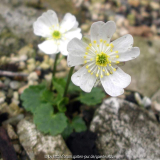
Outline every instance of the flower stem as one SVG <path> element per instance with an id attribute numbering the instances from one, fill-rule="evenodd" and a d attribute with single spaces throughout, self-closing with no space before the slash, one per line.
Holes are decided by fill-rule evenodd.
<path id="1" fill-rule="evenodd" d="M 66 97 L 66 96 L 68 89 L 71 79 L 71 76 L 74 69 L 74 67 L 71 67 L 69 73 L 67 81 L 64 92 L 64 95 L 62 96 Z"/>
<path id="2" fill-rule="evenodd" d="M 60 53 L 57 53 L 55 58 L 53 70 L 52 77 L 51 81 L 50 90 L 52 90 L 53 84 L 52 82 L 53 78 L 54 77 L 55 77 L 56 70 L 57 66 L 57 61 L 59 57 Z"/>

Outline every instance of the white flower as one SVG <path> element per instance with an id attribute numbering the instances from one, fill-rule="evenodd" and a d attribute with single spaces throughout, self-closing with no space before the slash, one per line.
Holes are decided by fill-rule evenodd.
<path id="1" fill-rule="evenodd" d="M 118 66 L 119 63 L 131 60 L 139 56 L 140 52 L 139 47 L 132 47 L 133 43 L 133 37 L 129 34 L 122 37 L 110 43 L 111 38 L 114 33 L 116 29 L 116 24 L 112 21 L 108 21 L 107 23 L 101 22 L 95 22 L 91 27 L 90 33 L 91 33 L 90 39 L 92 40 L 87 44 L 76 38 L 70 41 L 68 45 L 68 50 L 69 54 L 67 59 L 69 67 L 84 64 L 84 66 L 72 75 L 71 79 L 73 83 L 81 88 L 84 92 L 90 92 L 93 87 L 97 81 L 100 81 L 105 90 L 109 95 L 114 96 L 118 96 L 124 93 L 124 88 L 128 86 L 131 81 L 131 77 L 120 69 Z"/>
<path id="2" fill-rule="evenodd" d="M 80 28 L 78 28 L 78 23 L 76 20 L 75 16 L 69 13 L 65 14 L 65 15 L 61 23 L 59 25 L 59 22 L 57 16 L 55 12 L 51 10 L 49 10 L 41 15 L 33 25 L 35 35 L 43 37 L 47 39 L 42 43 L 38 45 L 39 49 L 43 51 L 44 53 L 49 54 L 55 54 L 59 52 L 60 52 L 64 55 L 68 55 L 67 46 L 68 42 L 75 37 L 81 39 L 82 37 Z"/>

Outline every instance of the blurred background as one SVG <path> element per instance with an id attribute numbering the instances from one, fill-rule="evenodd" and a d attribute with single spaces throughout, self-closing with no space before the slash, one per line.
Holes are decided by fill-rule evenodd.
<path id="1" fill-rule="evenodd" d="M 136 104 L 143 105 L 144 107 L 151 106 L 151 102 L 155 102 L 151 109 L 156 112 L 157 119 L 159 122 L 160 104 L 160 0 L 1 0 L 0 5 L 0 116 L 0 123 L 5 120 L 5 124 L 12 123 L 17 124 L 17 119 L 22 119 L 24 118 L 22 114 L 23 110 L 20 95 L 28 86 L 37 84 L 44 80 L 48 81 L 50 84 L 54 59 L 38 50 L 37 44 L 38 44 L 44 40 L 36 36 L 33 33 L 33 24 L 42 13 L 49 9 L 56 11 L 59 18 L 62 19 L 65 13 L 69 12 L 75 15 L 82 30 L 83 35 L 89 35 L 89 30 L 93 22 L 99 21 L 103 21 L 105 22 L 111 20 L 115 21 L 117 26 L 117 30 L 112 40 L 119 38 L 119 37 L 129 33 L 134 37 L 134 45 L 140 48 L 141 53 L 138 58 L 125 64 L 122 69 L 132 77 L 131 84 L 127 87 L 126 91 L 133 93 L 137 92 L 139 94 L 132 94 L 125 98 L 132 102 L 135 101 Z M 58 66 L 56 76 L 59 77 L 65 77 L 68 73 L 69 68 L 67 67 L 66 60 L 62 59 Z M 137 138 L 140 135 L 139 130 L 143 126 L 143 122 L 138 129 L 137 126 Z M 140 111 L 131 113 L 130 117 L 135 117 Z M 144 139 L 144 146 L 149 146 L 146 141 Z M 8 133 L 12 133 L 10 128 L 7 128 Z M 126 93 L 120 97 L 123 98 L 127 95 Z M 149 97 L 141 100 L 141 97 Z M 159 138 L 159 130 L 156 132 Z M 130 114 L 130 109 L 126 111 Z M 149 119 L 147 115 L 145 121 Z M 15 152 L 19 152 L 18 147 Z M 158 144 L 155 148 L 159 149 Z M 151 142 L 155 141 L 151 138 Z M 8 114 L 11 119 L 8 119 Z M 12 118 L 16 116 L 19 118 Z M 104 152 L 108 150 L 106 148 Z M 156 123 L 156 128 L 158 128 Z"/>
<path id="2" fill-rule="evenodd" d="M 117 25 L 117 30 L 113 38 L 114 39 L 129 33 L 134 36 L 134 46 L 140 47 L 141 53 L 140 57 L 139 57 L 133 61 L 127 63 L 122 68 L 126 72 L 132 76 L 132 81 L 128 89 L 138 91 L 146 96 L 153 97 L 157 92 L 160 87 L 160 11 L 160 4 L 158 0 L 88 0 L 22 0 L 3 0 L 0 4 L 0 70 L 13 71 L 22 71 L 25 73 L 31 73 L 31 72 L 41 68 L 45 70 L 51 68 L 45 63 L 38 63 L 49 59 L 44 55 L 40 58 L 37 53 L 40 53 L 37 48 L 37 44 L 43 40 L 33 34 L 32 24 L 43 12 L 49 9 L 55 10 L 61 19 L 66 12 L 70 12 L 76 16 L 81 26 L 83 35 L 89 34 L 89 30 L 92 23 L 96 21 L 103 21 L 114 20 Z M 2 78 L 0 86 L 3 87 L 4 81 Z M 19 84 L 20 86 L 24 86 L 24 84 Z"/>

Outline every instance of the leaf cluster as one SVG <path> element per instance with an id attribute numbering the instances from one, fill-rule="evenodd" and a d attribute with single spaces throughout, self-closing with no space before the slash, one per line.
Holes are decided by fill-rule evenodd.
<path id="1" fill-rule="evenodd" d="M 44 133 L 53 135 L 62 134 L 63 137 L 66 138 L 74 131 L 79 132 L 84 131 L 87 129 L 85 123 L 81 117 L 77 116 L 72 119 L 72 121 L 68 119 L 65 114 L 66 110 L 67 110 L 66 105 L 70 104 L 69 98 L 65 97 L 66 98 L 63 97 L 64 89 L 66 84 L 66 80 L 64 79 L 53 79 L 53 92 L 47 89 L 45 85 L 43 84 L 38 85 L 34 86 L 31 86 L 25 90 L 21 96 L 21 100 L 23 101 L 23 105 L 26 110 L 32 113 L 34 118 L 34 122 L 39 130 Z M 102 90 L 103 89 L 98 88 L 94 88 L 91 93 L 86 93 L 82 92 L 80 88 L 76 86 L 71 83 L 69 87 L 68 94 L 73 95 L 71 94 L 77 95 L 76 100 L 80 101 L 82 103 L 90 106 L 95 105 L 101 102 L 105 95 Z"/>

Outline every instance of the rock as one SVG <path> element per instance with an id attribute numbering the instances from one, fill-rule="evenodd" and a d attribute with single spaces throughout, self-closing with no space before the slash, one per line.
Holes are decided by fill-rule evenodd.
<path id="1" fill-rule="evenodd" d="M 40 66 L 41 69 L 46 70 L 50 68 L 50 65 L 44 62 L 42 62 Z"/>
<path id="2" fill-rule="evenodd" d="M 50 73 L 44 76 L 44 77 L 47 82 L 50 83 L 52 78 L 52 73 Z"/>
<path id="3" fill-rule="evenodd" d="M 6 129 L 7 127 L 7 132 L 10 139 L 13 140 L 18 139 L 18 137 L 13 128 L 10 124 L 7 124 Z"/>
<path id="4" fill-rule="evenodd" d="M 140 36 L 151 37 L 152 35 L 152 31 L 150 27 L 143 25 L 141 26 L 137 26 L 139 27 L 134 26 L 130 26 L 129 28 L 129 32 L 131 35 Z"/>
<path id="5" fill-rule="evenodd" d="M 11 81 L 10 83 L 10 87 L 15 90 L 16 90 L 20 87 L 20 83 L 17 81 Z"/>
<path id="6" fill-rule="evenodd" d="M 19 100 L 19 95 L 17 91 L 13 92 L 12 104 L 13 103 L 18 105 L 20 103 Z"/>
<path id="7" fill-rule="evenodd" d="M 159 40 L 154 40 L 150 41 L 143 39 L 145 38 L 138 37 L 134 37 L 134 46 L 136 46 L 140 48 L 140 56 L 137 58 L 135 60 L 126 62 L 124 66 L 120 67 L 128 74 L 131 75 L 131 83 L 128 87 L 128 89 L 137 91 L 148 97 L 150 97 L 158 91 L 156 90 L 160 88 L 160 79 L 159 74 L 160 76 L 160 69 L 159 71 L 160 65 L 160 60 L 159 62 L 160 56 L 160 54 L 158 54 L 160 49 Z M 149 49 L 154 49 L 154 53 L 153 55 L 152 51 Z"/>
<path id="8" fill-rule="evenodd" d="M 4 84 L 6 85 L 4 86 L 9 86 L 9 85 L 11 81 L 9 78 L 5 78 Z"/>
<path id="9" fill-rule="evenodd" d="M 36 72 L 31 72 L 28 77 L 28 79 L 27 77 L 28 81 L 33 80 L 31 81 L 35 81 L 39 79 L 39 78 Z"/>
<path id="10" fill-rule="evenodd" d="M 151 99 L 152 101 L 156 101 L 160 103 L 160 89 L 158 89 L 154 94 Z"/>
<path id="11" fill-rule="evenodd" d="M 4 92 L 0 91 L 0 104 L 1 104 L 5 101 L 6 97 Z"/>
<path id="12" fill-rule="evenodd" d="M 19 87 L 18 93 L 21 94 L 22 94 L 25 89 L 29 87 L 29 85 L 26 85 L 24 86 L 20 88 Z"/>
<path id="13" fill-rule="evenodd" d="M 20 120 L 24 119 L 24 115 L 22 114 L 20 114 L 14 117 L 12 117 L 2 123 L 4 127 L 5 126 L 8 124 L 15 125 L 17 125 L 17 124 Z"/>
<path id="14" fill-rule="evenodd" d="M 31 85 L 36 85 L 40 84 L 36 81 L 31 80 L 29 81 L 28 82 L 29 87 Z"/>
<path id="15" fill-rule="evenodd" d="M 1 107 L 0 105 L 1 109 L 1 113 L 6 113 L 7 112 L 8 113 L 10 117 L 12 117 L 16 116 L 20 114 L 24 111 L 22 107 L 21 109 L 17 104 L 12 102 L 9 106 L 7 103 L 3 103 L 3 104 Z"/>
<path id="16" fill-rule="evenodd" d="M 35 70 L 36 69 L 36 65 L 34 64 L 28 64 L 27 67 L 28 71 L 31 72 Z"/>
<path id="17" fill-rule="evenodd" d="M 134 104 L 127 101 L 116 98 L 110 98 L 105 100 L 101 106 L 97 110 L 91 123 L 90 130 L 98 134 L 97 146 L 101 155 L 112 155 L 116 159 L 159 159 L 160 155 L 159 149 L 160 139 L 159 135 L 160 133 L 160 126 L 154 116 L 153 113 L 141 108 Z"/>
<path id="18" fill-rule="evenodd" d="M 20 70 L 24 70 L 26 66 L 26 63 L 22 61 L 23 62 L 19 62 L 19 66 L 18 66 Z"/>
<path id="19" fill-rule="evenodd" d="M 29 7 L 26 6 L 22 4 L 23 5 L 17 6 L 11 5 L 9 1 L 7 2 L 2 1 L 0 5 L 0 15 L 3 19 L 4 23 L 11 31 L 13 33 L 20 38 L 24 38 L 26 41 L 31 42 L 34 40 L 35 40 L 35 36 L 34 36 L 32 27 L 33 23 L 36 19 L 38 15 L 37 13 L 38 13 L 36 9 Z"/>
<path id="20" fill-rule="evenodd" d="M 159 103 L 156 101 L 155 100 L 152 104 L 152 107 L 153 111 L 160 113 L 160 103 Z"/>
<path id="21" fill-rule="evenodd" d="M 151 6 L 153 10 L 159 10 L 159 3 L 155 2 L 150 2 L 150 6 Z"/>
<path id="22" fill-rule="evenodd" d="M 150 107 L 152 102 L 151 103 L 151 99 L 148 97 L 143 97 L 142 101 L 142 105 L 146 108 Z"/>
<path id="23" fill-rule="evenodd" d="M 35 123 L 34 125 L 31 117 L 26 117 L 25 119 L 21 120 L 17 126 L 17 134 L 18 132 L 20 142 L 24 148 L 26 152 L 31 160 L 35 160 L 36 159 L 35 157 L 43 157 L 46 155 L 70 155 L 71 157 L 71 153 L 67 147 L 61 135 L 56 136 L 44 135 L 36 129 Z"/>
<path id="24" fill-rule="evenodd" d="M 34 52 L 35 53 L 34 49 L 30 46 L 27 45 L 27 46 L 22 47 L 18 52 L 19 55 L 25 55 L 30 57 L 33 56 Z"/>
<path id="25" fill-rule="evenodd" d="M 141 106 L 145 108 L 147 108 L 151 107 L 151 103 L 152 103 L 150 98 L 145 96 L 146 97 L 141 98 L 140 94 L 137 92 L 134 94 L 135 99 L 139 106 Z"/>
<path id="26" fill-rule="evenodd" d="M 16 152 L 20 154 L 21 152 L 21 146 L 18 144 L 14 144 L 13 146 Z"/>

